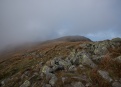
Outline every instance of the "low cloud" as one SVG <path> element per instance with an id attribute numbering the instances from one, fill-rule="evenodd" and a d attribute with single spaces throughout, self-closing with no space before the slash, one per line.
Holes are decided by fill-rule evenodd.
<path id="1" fill-rule="evenodd" d="M 121 0 L 71 0 L 0 0 L 0 48 L 4 47 L 11 44 L 15 44 L 29 42 L 41 41 L 44 40 L 56 38 L 61 36 L 72 35 L 81 35 L 86 36 L 93 40 L 99 40 L 110 39 L 116 37 L 121 37 L 121 8 Z"/>

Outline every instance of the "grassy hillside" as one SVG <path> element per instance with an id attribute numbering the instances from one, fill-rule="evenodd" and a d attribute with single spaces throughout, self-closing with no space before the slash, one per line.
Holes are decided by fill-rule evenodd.
<path id="1" fill-rule="evenodd" d="M 69 41 L 59 41 L 53 42 L 46 44 L 36 45 L 30 48 L 23 49 L 14 51 L 10 51 L 9 54 L 5 54 L 0 56 L 1 59 L 0 64 L 0 77 L 1 87 L 121 87 L 121 44 L 120 40 L 112 39 L 114 40 L 108 40 L 96 42 L 84 41 L 71 42 Z"/>

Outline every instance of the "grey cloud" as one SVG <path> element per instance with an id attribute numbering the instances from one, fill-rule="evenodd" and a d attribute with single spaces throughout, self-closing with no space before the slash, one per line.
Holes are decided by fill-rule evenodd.
<path id="1" fill-rule="evenodd" d="M 0 0 L 0 48 L 6 46 L 10 44 L 15 44 L 27 42 L 31 42 L 45 40 L 67 35 L 83 35 L 88 37 L 92 39 L 93 40 L 97 40 L 110 39 L 114 37 L 121 37 L 120 32 L 121 34 L 121 9 L 120 11 L 121 5 L 121 0 Z"/>

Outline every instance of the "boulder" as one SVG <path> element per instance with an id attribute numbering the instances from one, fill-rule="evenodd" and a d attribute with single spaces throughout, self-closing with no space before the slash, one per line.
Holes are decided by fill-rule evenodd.
<path id="1" fill-rule="evenodd" d="M 61 60 L 60 62 L 59 60 L 59 65 L 63 66 L 65 69 L 72 65 L 70 61 Z"/>
<path id="2" fill-rule="evenodd" d="M 91 60 L 87 54 L 83 54 L 82 57 L 83 58 L 79 61 L 81 61 L 83 65 L 87 65 L 91 67 L 92 68 L 96 68 L 97 67 L 95 63 Z"/>

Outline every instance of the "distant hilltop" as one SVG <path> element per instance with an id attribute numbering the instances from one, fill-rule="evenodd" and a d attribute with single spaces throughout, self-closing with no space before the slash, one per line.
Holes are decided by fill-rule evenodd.
<path id="1" fill-rule="evenodd" d="M 61 37 L 54 40 L 61 41 L 67 41 L 72 42 L 85 41 L 92 41 L 90 39 L 83 36 L 63 36 L 65 37 Z"/>
<path id="2" fill-rule="evenodd" d="M 41 43 L 43 44 L 56 42 L 74 42 L 87 41 L 93 41 L 88 38 L 83 36 L 62 36 L 64 37 L 56 38 L 58 39 L 48 40 Z"/>

